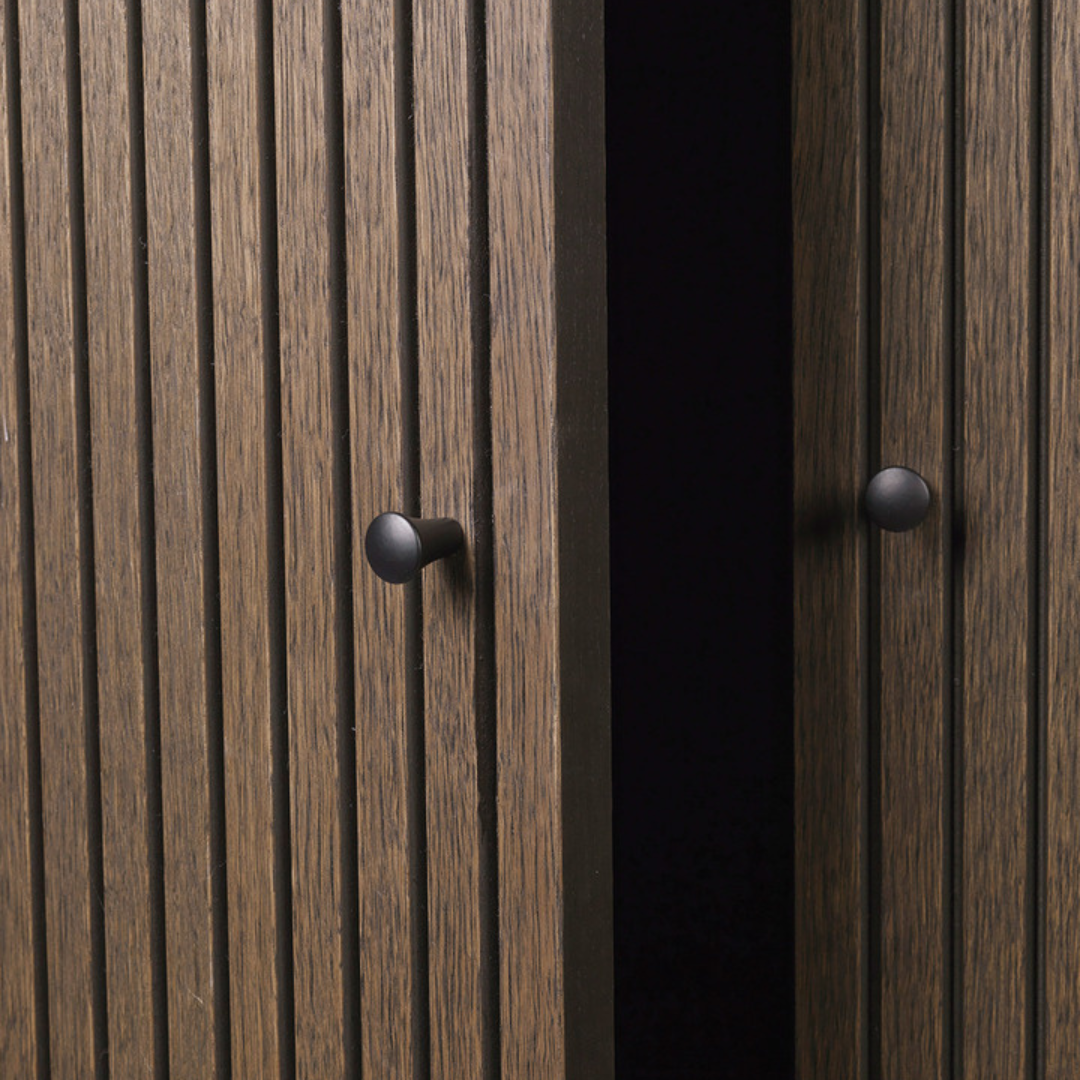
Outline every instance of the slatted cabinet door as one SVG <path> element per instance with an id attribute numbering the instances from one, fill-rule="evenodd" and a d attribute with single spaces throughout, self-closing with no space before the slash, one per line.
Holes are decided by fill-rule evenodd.
<path id="1" fill-rule="evenodd" d="M 0 1076 L 70 1078 L 601 1078 L 613 1075 L 607 616 L 602 40 L 599 2 L 395 0 L 7 0 L 0 26 L 0 817 Z M 366 526 L 384 510 L 460 521 L 466 548 L 402 587 L 378 579 L 363 554 Z"/>
<path id="2" fill-rule="evenodd" d="M 1077 963 L 1080 896 L 1078 707 L 1080 684 L 1076 628 L 1079 443 L 1076 381 L 1080 130 L 1077 125 L 1076 62 L 1080 7 L 1060 0 L 796 0 L 794 5 L 795 455 L 796 642 L 797 1056 L 799 1077 L 1055 1078 L 1075 1075 L 1080 1057 Z M 862 496 L 872 474 L 892 464 L 916 469 L 932 489 L 930 513 L 909 532 L 890 533 L 869 522 Z"/>

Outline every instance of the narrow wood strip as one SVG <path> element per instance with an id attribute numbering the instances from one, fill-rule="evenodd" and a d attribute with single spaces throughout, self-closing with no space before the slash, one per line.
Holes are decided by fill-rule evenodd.
<path id="1" fill-rule="evenodd" d="M 1080 353 L 1080 246 L 1076 231 L 1080 167 L 1080 136 L 1075 123 L 1080 106 L 1080 11 L 1064 3 L 1049 6 L 1049 31 L 1043 78 L 1050 79 L 1048 188 L 1049 277 L 1044 281 L 1048 306 L 1047 464 L 1046 489 L 1046 693 L 1047 697 L 1046 762 L 1046 959 L 1045 1074 L 1048 1078 L 1080 1074 L 1080 986 L 1072 959 L 1080 949 L 1080 882 L 1075 855 L 1080 848 L 1080 765 L 1076 753 L 1076 719 L 1080 714 L 1080 628 L 1075 617 L 1080 593 L 1080 515 L 1075 504 L 1080 462 L 1075 433 L 1080 407 L 1080 379 L 1075 361 Z"/>
<path id="2" fill-rule="evenodd" d="M 424 574 L 424 652 L 431 1034 L 431 1076 L 440 1080 L 483 1075 L 482 1045 L 479 792 L 477 767 L 476 638 L 477 567 L 467 548 L 476 528 L 474 491 L 475 401 L 472 307 L 470 216 L 472 194 L 470 109 L 469 16 L 467 0 L 416 0 L 413 8 L 416 166 L 418 335 L 422 513 L 428 517 L 455 517 L 468 537 L 464 555 L 432 566 Z"/>
<path id="3" fill-rule="evenodd" d="M 946 389 L 950 374 L 946 196 L 947 87 L 953 75 L 946 50 L 949 9 L 945 0 L 884 0 L 882 10 L 880 217 L 881 289 L 880 371 L 881 465 L 904 465 L 920 472 L 933 491 L 931 514 L 917 529 L 905 534 L 880 533 L 881 989 L 881 1076 L 887 1080 L 945 1077 L 948 1045 L 945 827 L 948 664 L 946 550 L 950 541 L 951 505 L 947 502 Z"/>
<path id="4" fill-rule="evenodd" d="M 807 1080 L 861 1075 L 866 1051 L 864 888 L 866 839 L 863 826 L 865 738 L 862 714 L 865 675 L 860 666 L 865 558 L 858 504 L 866 478 L 862 473 L 864 371 L 861 354 L 866 327 L 862 293 L 865 210 L 861 188 L 863 59 L 860 47 L 860 5 L 852 0 L 796 0 L 793 11 L 794 441 L 794 529 L 796 1073 Z"/>
<path id="5" fill-rule="evenodd" d="M 153 991 L 147 752 L 147 703 L 144 699 L 142 531 L 148 526 L 139 513 L 139 429 L 136 368 L 143 361 L 135 342 L 130 124 L 127 61 L 127 21 L 123 7 L 97 0 L 81 0 L 80 10 L 87 288 L 96 573 L 99 696 L 110 1067 L 120 1076 L 145 1071 L 154 1060 Z"/>
<path id="6" fill-rule="evenodd" d="M 396 50 L 401 28 L 398 6 L 375 0 L 364 0 L 342 8 L 351 442 L 353 513 L 353 559 L 358 817 L 360 860 L 360 923 L 362 1076 L 412 1080 L 425 1056 L 415 996 L 420 992 L 412 973 L 418 938 L 410 869 L 414 860 L 408 801 L 410 738 L 409 696 L 410 670 L 406 589 L 386 585 L 369 569 L 362 548 L 366 528 L 378 513 L 408 506 L 403 408 L 405 367 L 411 359 L 408 310 L 402 285 L 408 254 L 402 250 L 404 208 L 399 203 L 406 149 L 398 138 L 399 112 L 412 107 L 397 98 Z"/>
<path id="7" fill-rule="evenodd" d="M 288 633 L 288 686 L 297 1075 L 304 1078 L 342 1075 L 345 1068 L 345 1035 L 340 822 L 338 818 L 339 755 L 338 650 L 335 607 L 334 500 L 333 472 L 331 310 L 326 103 L 324 97 L 324 11 L 320 5 L 301 5 L 281 0 L 274 5 L 274 52 L 279 240 L 279 297 L 286 610 Z"/>
<path id="8" fill-rule="evenodd" d="M 81 566 L 91 540 L 81 527 L 79 490 L 74 298 L 69 176 L 68 33 L 63 5 L 41 0 L 25 0 L 19 6 L 22 87 L 28 331 L 36 557 L 47 946 L 48 955 L 51 1075 L 57 1079 L 97 1076 L 93 946 L 90 843 L 92 813 L 88 797 L 87 752 L 92 738 L 88 702 L 94 695 L 84 653 L 84 601 Z"/>
<path id="9" fill-rule="evenodd" d="M 271 580 L 270 467 L 266 432 L 270 421 L 265 373 L 269 353 L 263 249 L 269 244 L 262 217 L 258 13 L 254 0 L 211 0 L 207 8 L 208 89 L 214 298 L 214 340 L 220 535 L 222 690 L 228 892 L 233 1076 L 285 1076 L 280 1067 L 291 1036 L 281 1030 L 282 999 L 292 988 L 280 984 L 280 904 L 275 892 L 275 865 L 281 842 L 272 785 L 280 767 L 274 756 L 273 727 L 278 721 L 272 639 L 275 583 Z"/>
<path id="10" fill-rule="evenodd" d="M 211 712 L 207 679 L 208 613 L 205 609 L 203 489 L 208 480 L 201 450 L 201 432 L 208 421 L 200 395 L 204 359 L 197 305 L 197 227 L 191 21 L 189 6 L 165 0 L 145 0 L 143 8 L 150 342 L 152 366 L 162 765 L 168 967 L 169 1073 L 172 1080 L 206 1076 L 208 1062 L 218 1062 L 217 993 L 226 988 L 215 986 L 211 801 Z"/>
<path id="11" fill-rule="evenodd" d="M 964 505 L 962 573 L 965 647 L 962 681 L 963 874 L 961 879 L 963 983 L 962 1031 L 963 1077 L 1026 1077 L 1031 1045 L 1028 992 L 1032 955 L 1029 942 L 1028 895 L 1030 669 L 1029 640 L 1029 498 L 1031 297 L 1030 292 L 1031 224 L 1032 0 L 969 3 L 966 16 L 965 66 L 964 313 Z"/>
<path id="12" fill-rule="evenodd" d="M 20 456 L 27 433 L 23 429 L 18 390 L 20 353 L 16 351 L 15 242 L 12 215 L 11 137 L 12 118 L 9 114 L 9 29 L 6 18 L 0 20 L 0 955 L 4 958 L 0 976 L 0 1015 L 5 1019 L 0 1035 L 0 1075 L 37 1077 L 41 1058 L 48 1059 L 47 1047 L 39 1046 L 36 1004 L 33 887 L 30 780 L 32 717 L 28 709 L 26 635 L 32 631 L 24 623 L 24 566 L 29 555 L 24 549 L 24 498 L 20 473 Z"/>

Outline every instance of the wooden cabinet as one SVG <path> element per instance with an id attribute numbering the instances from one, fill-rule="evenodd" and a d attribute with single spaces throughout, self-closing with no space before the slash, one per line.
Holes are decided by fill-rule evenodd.
<path id="1" fill-rule="evenodd" d="M 0 54 L 0 847 L 0 1075 L 16 1077 L 600 1077 L 612 1074 L 610 836 L 608 731 L 602 36 L 596 3 L 336 2 L 20 0 L 5 5 Z M 385 509 L 461 521 L 467 549 L 403 588 L 377 580 L 362 556 L 366 524 Z"/>

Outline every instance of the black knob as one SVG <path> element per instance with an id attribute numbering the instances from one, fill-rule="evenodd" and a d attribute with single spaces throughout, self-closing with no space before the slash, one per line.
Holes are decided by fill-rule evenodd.
<path id="1" fill-rule="evenodd" d="M 927 515 L 931 499 L 929 487 L 919 474 L 905 467 L 894 466 L 883 469 L 875 475 L 868 485 L 865 496 L 865 506 L 868 517 L 881 528 L 895 532 L 907 531 L 921 523 Z"/>
<path id="2" fill-rule="evenodd" d="M 404 583 L 414 578 L 424 566 L 437 559 L 453 554 L 464 545 L 464 533 L 458 522 L 449 518 L 426 519 L 414 518 L 395 512 L 382 513 L 373 520 L 366 533 L 365 550 L 369 564 L 378 576 L 390 583 Z"/>

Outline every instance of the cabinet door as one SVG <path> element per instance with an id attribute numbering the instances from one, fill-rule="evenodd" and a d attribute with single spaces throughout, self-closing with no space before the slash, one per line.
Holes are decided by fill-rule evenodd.
<path id="1" fill-rule="evenodd" d="M 1080 203 L 1077 68 L 1080 9 L 1030 0 L 796 0 L 794 51 L 797 1051 L 800 1077 L 1074 1076 L 1080 1061 L 1080 982 L 1076 978 L 1080 772 L 1077 737 L 1080 666 L 1075 607 L 1080 520 L 1074 488 L 1080 462 L 1077 304 L 1080 286 L 1075 224 Z M 892 464 L 910 467 L 926 478 L 933 496 L 928 517 L 910 532 L 891 533 L 868 523 L 862 498 L 871 475 Z"/>
<path id="2" fill-rule="evenodd" d="M 12 0 L 0 23 L 0 833 L 0 1075 L 16 1077 L 599 1077 L 612 1075 L 609 717 L 608 712 L 602 58 L 599 4 L 457 0 L 191 0 Z M 364 558 L 366 527 L 384 510 L 460 521 L 466 546 L 404 586 L 381 581 Z"/>

